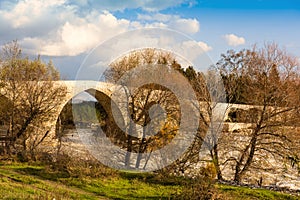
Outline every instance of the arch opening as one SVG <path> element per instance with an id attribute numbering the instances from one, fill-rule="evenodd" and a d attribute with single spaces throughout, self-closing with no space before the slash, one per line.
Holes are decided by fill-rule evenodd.
<path id="1" fill-rule="evenodd" d="M 116 123 L 111 110 L 111 103 L 112 101 L 108 95 L 103 92 L 99 91 L 95 89 L 87 89 L 75 95 L 70 99 L 66 103 L 61 110 L 56 122 L 56 127 L 55 134 L 60 143 L 65 142 L 81 143 L 78 133 L 78 129 L 84 129 L 87 133 L 92 134 L 96 136 L 100 129 L 105 133 L 108 138 L 110 138 L 111 142 L 117 145 L 121 144 L 127 138 Z M 119 118 L 118 124 L 124 124 L 121 119 L 123 118 Z M 122 111 L 118 111 L 120 116 Z"/>

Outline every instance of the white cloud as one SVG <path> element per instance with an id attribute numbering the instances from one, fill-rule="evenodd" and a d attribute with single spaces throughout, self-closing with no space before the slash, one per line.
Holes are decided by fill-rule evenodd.
<path id="1" fill-rule="evenodd" d="M 174 7 L 184 4 L 188 4 L 191 5 L 190 2 L 192 1 L 184 0 L 165 0 L 161 1 L 155 0 L 118 0 L 114 1 L 110 0 L 103 0 L 99 1 L 91 0 L 81 0 L 78 2 L 69 0 L 69 3 L 74 4 L 76 4 L 82 7 L 86 6 L 87 7 L 92 7 L 98 10 L 120 11 L 124 11 L 126 9 L 133 9 L 140 8 L 147 11 L 151 11 L 151 12 L 163 10 L 167 8 Z"/>
<path id="2" fill-rule="evenodd" d="M 189 33 L 192 34 L 197 33 L 200 29 L 200 23 L 195 19 L 179 19 L 174 21 L 173 20 L 170 24 L 170 27 L 185 33 Z"/>
<path id="3" fill-rule="evenodd" d="M 149 28 L 168 28 L 168 25 L 162 22 L 156 22 L 152 23 L 147 23 L 143 25 L 141 23 L 141 27 L 139 28 L 144 28 L 142 27 Z"/>
<path id="4" fill-rule="evenodd" d="M 7 3 L 1 4 L 0 11 L 0 21 L 1 25 L 0 34 L 0 38 L 5 41 L 10 41 L 14 39 L 20 40 L 26 37 L 35 37 L 43 35 L 48 35 L 57 30 L 57 28 L 65 23 L 65 20 L 72 18 L 74 15 L 74 11 L 73 7 L 64 5 L 64 0 L 45 1 L 47 0 L 22 0 L 15 4 L 9 3 L 8 5 Z"/>
<path id="5" fill-rule="evenodd" d="M 228 34 L 224 35 L 224 37 L 226 41 L 229 46 L 237 46 L 245 44 L 246 41 L 245 40 L 243 37 L 240 37 L 233 34 Z"/>
<path id="6" fill-rule="evenodd" d="M 54 11 L 53 8 L 57 8 L 56 7 L 64 4 L 64 0 L 55 0 L 51 1 L 43 0 L 22 0 L 17 3 L 11 10 L 1 11 L 0 12 L 4 19 L 9 20 L 12 24 L 12 28 L 17 28 L 28 25 L 39 19 L 44 16 L 45 13 L 50 13 Z"/>
<path id="7" fill-rule="evenodd" d="M 167 22 L 171 20 L 173 18 L 179 19 L 178 18 L 180 17 L 177 15 L 169 15 L 158 13 L 152 15 L 142 14 L 138 14 L 137 19 L 139 20 L 152 21 L 156 21 Z"/>
<path id="8" fill-rule="evenodd" d="M 43 37 L 27 37 L 21 40 L 21 44 L 26 47 L 30 48 L 30 44 L 34 44 L 35 47 L 39 53 L 43 55 L 54 56 L 64 56 L 68 55 L 73 56 L 87 51 L 91 49 L 97 45 L 101 42 L 115 35 L 123 32 L 129 29 L 131 25 L 130 21 L 122 19 L 118 19 L 108 12 L 106 11 L 101 14 L 95 12 L 90 14 L 86 19 L 80 18 L 74 18 L 70 22 L 68 21 L 60 27 L 57 30 L 53 35 L 47 35 Z"/>
<path id="9" fill-rule="evenodd" d="M 172 52 L 182 66 L 194 66 L 198 69 L 204 70 L 205 69 L 212 64 L 212 63 L 205 51 L 199 44 L 198 42 L 190 40 L 177 32 L 173 32 L 169 30 L 163 29 L 142 29 L 133 31 L 126 32 L 118 37 L 107 41 L 93 51 L 90 55 L 88 59 L 88 63 L 81 68 L 91 70 L 81 75 L 80 79 L 86 79 L 82 77 L 87 75 L 92 80 L 98 78 L 98 74 L 95 70 L 99 71 L 100 69 L 105 70 L 109 63 L 110 63 L 121 56 L 126 54 L 131 51 L 136 50 L 143 48 L 155 48 L 164 50 Z M 204 44 L 201 41 L 200 44 Z"/>
<path id="10" fill-rule="evenodd" d="M 66 5 L 73 7 L 77 7 L 78 9 L 82 9 L 82 11 L 86 10 L 90 10 L 94 9 L 99 10 L 120 11 L 124 11 L 126 9 L 136 9 L 138 8 L 147 11 L 155 12 L 185 4 L 186 5 L 193 5 L 195 1 L 181 0 L 166 0 L 162 1 L 152 0 L 106 0 L 97 1 L 93 0 L 75 0 L 77 1 L 69 0 L 55 0 L 51 1 L 43 0 L 17 0 L 13 1 L 9 0 L 0 0 L 0 8 L 8 8 L 15 7 L 16 4 L 20 5 L 16 8 L 23 12 L 25 7 L 30 8 L 31 6 L 33 11 L 36 8 L 38 8 L 37 5 L 41 5 L 40 8 L 42 10 L 50 5 L 56 5 L 60 3 L 64 3 Z"/>
<path id="11" fill-rule="evenodd" d="M 141 20 L 149 22 L 153 24 L 157 23 L 164 24 L 164 28 L 165 27 L 179 31 L 185 33 L 189 34 L 193 34 L 197 33 L 200 29 L 200 24 L 198 20 L 194 18 L 195 19 L 187 18 L 189 19 L 180 18 L 180 16 L 176 15 L 169 15 L 158 13 L 150 15 L 143 14 L 145 15 L 138 14 L 138 20 Z M 161 27 L 163 26 L 158 26 Z"/>
<path id="12" fill-rule="evenodd" d="M 207 69 L 207 67 L 211 66 L 212 62 L 207 52 L 211 50 L 212 48 L 207 44 L 201 41 L 199 42 L 191 40 L 187 40 L 180 43 L 179 43 L 173 48 L 177 51 L 174 52 L 180 52 L 180 56 L 185 59 L 185 62 L 182 62 L 184 67 L 185 66 L 189 66 L 190 64 L 195 67 L 198 71 L 202 71 Z"/>
<path id="13" fill-rule="evenodd" d="M 206 43 L 201 41 L 199 42 L 198 43 L 198 44 L 203 50 L 205 52 L 211 51 L 213 48 Z"/>
<path id="14" fill-rule="evenodd" d="M 167 15 L 158 13 L 146 15 L 139 15 L 136 21 L 118 18 L 108 11 L 99 11 L 98 7 L 117 8 L 118 6 L 122 7 L 131 8 L 141 7 L 144 5 L 143 9 L 150 10 L 158 10 L 165 7 L 177 5 L 186 2 L 186 0 L 179 0 L 173 1 L 169 0 L 158 3 L 154 0 L 141 1 L 137 0 L 112 1 L 104 0 L 101 3 L 88 0 L 84 0 L 76 1 L 76 4 L 68 0 L 55 0 L 51 1 L 43 0 L 20 0 L 14 4 L 9 1 L 2 1 L 0 4 L 0 22 L 3 26 L 0 30 L 0 37 L 2 41 L 11 41 L 14 39 L 18 39 L 25 53 L 32 54 L 38 54 L 50 56 L 74 56 L 88 51 L 109 38 L 126 31 L 138 28 L 153 28 L 153 27 L 174 29 L 189 34 L 193 34 L 199 31 L 200 25 L 196 19 L 184 19 L 176 15 Z M 136 1 L 137 5 L 131 3 Z M 84 10 L 85 6 L 89 7 Z"/>
<path id="15" fill-rule="evenodd" d="M 197 42 L 192 40 L 187 40 L 189 41 L 185 41 L 181 44 L 181 48 L 183 49 L 187 49 L 188 50 L 187 54 L 191 54 L 192 52 L 189 50 L 194 49 L 198 49 L 200 46 L 201 52 L 205 53 L 203 52 L 207 52 L 213 49 L 212 48 L 212 47 L 207 44 L 206 43 L 201 41 Z"/>

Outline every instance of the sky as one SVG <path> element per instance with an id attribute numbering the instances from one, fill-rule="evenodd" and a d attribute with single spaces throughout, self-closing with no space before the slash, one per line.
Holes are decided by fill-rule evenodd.
<path id="1" fill-rule="evenodd" d="M 239 50 L 246 48 L 250 48 L 255 44 L 260 46 L 268 42 L 274 42 L 292 54 L 300 59 L 300 0 L 195 0 L 191 1 L 183 0 L 81 0 L 74 1 L 67 0 L 0 0 L 0 46 L 17 39 L 23 50 L 23 53 L 31 57 L 39 55 L 46 62 L 51 59 L 60 72 L 63 79 L 74 79 L 85 58 L 100 44 L 129 31 L 147 28 L 159 28 L 173 30 L 182 34 L 194 41 L 210 58 L 213 63 L 217 62 L 221 54 L 230 49 Z M 128 36 L 129 42 L 143 42 Z"/>

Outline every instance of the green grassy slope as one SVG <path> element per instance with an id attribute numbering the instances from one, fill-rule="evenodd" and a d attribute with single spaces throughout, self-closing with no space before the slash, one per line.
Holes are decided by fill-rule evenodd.
<path id="1" fill-rule="evenodd" d="M 60 199 L 146 199 L 169 199 L 176 193 L 180 193 L 182 189 L 181 186 L 172 181 L 164 182 L 149 174 L 138 174 L 126 172 L 119 173 L 114 176 L 104 176 L 99 178 L 89 177 L 81 177 L 71 176 L 62 172 L 50 172 L 43 166 L 39 166 L 16 163 L 0 163 L 0 199 Z M 266 190 L 258 189 L 253 190 L 248 188 L 223 185 L 217 185 L 218 190 L 225 199 L 241 199 L 245 200 L 250 199 L 292 199 L 290 200 L 300 199 L 294 196 Z"/>

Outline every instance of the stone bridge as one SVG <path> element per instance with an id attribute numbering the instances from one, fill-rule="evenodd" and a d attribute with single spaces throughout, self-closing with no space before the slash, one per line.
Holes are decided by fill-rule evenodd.
<path id="1" fill-rule="evenodd" d="M 48 124 L 44 124 L 45 131 L 50 131 L 50 137 L 47 138 L 52 141 L 55 135 L 55 130 L 57 121 L 63 109 L 70 100 L 75 97 L 79 94 L 85 92 L 89 94 L 95 98 L 102 106 L 108 116 L 108 120 L 114 120 L 112 113 L 112 107 L 111 109 L 112 102 L 111 97 L 113 93 L 117 86 L 117 85 L 105 82 L 94 81 L 88 80 L 79 80 L 69 81 L 55 81 L 55 85 L 59 87 L 66 87 L 66 94 L 63 101 L 61 101 L 59 106 L 57 110 L 56 116 L 55 116 L 46 123 Z M 3 124 L 0 127 L 0 137 L 6 137 L 7 125 Z M 113 110 L 118 112 L 116 113 L 121 116 L 123 114 L 118 110 Z"/>
<path id="2" fill-rule="evenodd" d="M 101 104 L 105 111 L 108 116 L 109 121 L 110 120 L 114 120 L 111 107 L 113 102 L 111 98 L 114 90 L 119 86 L 116 85 L 111 83 L 95 81 L 84 80 L 84 81 L 77 80 L 75 81 L 56 81 L 56 84 L 66 87 L 67 93 L 64 100 L 61 103 L 56 116 L 55 117 L 56 120 L 48 123 L 50 123 L 49 126 L 55 127 L 56 121 L 61 113 L 64 107 L 70 101 L 75 97 L 81 93 L 85 92 L 91 95 L 92 96 Z M 118 112 L 120 112 L 116 114 L 122 115 L 119 110 L 113 110 Z"/>
<path id="3" fill-rule="evenodd" d="M 85 81 L 56 81 L 55 83 L 62 86 L 65 86 L 67 90 L 67 93 L 65 97 L 65 101 L 61 102 L 61 108 L 63 108 L 67 103 L 69 101 L 80 93 L 85 92 L 89 93 L 90 95 L 95 97 L 99 102 L 103 102 L 103 105 L 110 98 L 112 94 L 116 87 L 116 85 L 109 83 L 105 82 L 91 81 L 87 81 L 83 80 Z"/>

